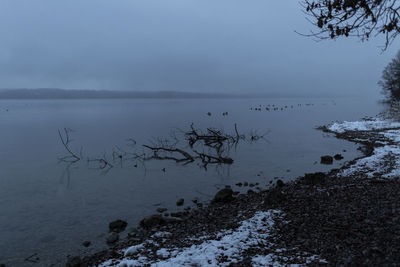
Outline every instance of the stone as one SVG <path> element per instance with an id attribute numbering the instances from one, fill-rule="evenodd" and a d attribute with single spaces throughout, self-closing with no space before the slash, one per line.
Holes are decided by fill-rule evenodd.
<path id="1" fill-rule="evenodd" d="M 145 218 L 140 221 L 140 226 L 146 229 L 148 229 L 152 228 L 156 226 L 165 225 L 166 223 L 166 221 L 164 217 L 160 215 L 156 214 L 158 215 L 152 215 Z"/>
<path id="2" fill-rule="evenodd" d="M 157 208 L 156 211 L 160 213 L 165 213 L 163 212 L 167 211 L 167 208 Z"/>
<path id="3" fill-rule="evenodd" d="M 279 187 L 283 187 L 284 186 L 284 182 L 283 181 L 279 179 L 279 180 L 276 181 L 276 185 Z"/>
<path id="4" fill-rule="evenodd" d="M 78 256 L 74 256 L 76 257 L 69 257 L 66 263 L 66 267 L 80 267 L 81 265 L 81 258 Z"/>
<path id="5" fill-rule="evenodd" d="M 119 233 L 125 230 L 126 226 L 127 226 L 127 222 L 124 221 L 119 219 L 115 221 L 109 223 L 109 232 L 114 232 Z"/>
<path id="6" fill-rule="evenodd" d="M 115 232 L 111 232 L 107 238 L 106 242 L 108 243 L 106 244 L 112 244 L 116 243 L 119 239 L 119 234 Z"/>
<path id="7" fill-rule="evenodd" d="M 89 247 L 91 244 L 91 242 L 89 241 L 85 241 L 81 244 L 85 247 Z"/>
<path id="8" fill-rule="evenodd" d="M 311 173 L 305 174 L 304 179 L 305 183 L 308 184 L 314 185 L 319 184 L 323 184 L 325 181 L 325 174 L 321 172 L 317 172 L 315 173 Z"/>
<path id="9" fill-rule="evenodd" d="M 344 157 L 340 154 L 336 154 L 335 156 L 334 154 L 334 159 L 337 160 L 342 160 Z"/>
<path id="10" fill-rule="evenodd" d="M 176 202 L 177 207 L 178 206 L 182 206 L 184 203 L 184 199 L 182 198 L 180 199 Z"/>
<path id="11" fill-rule="evenodd" d="M 321 156 L 321 159 L 320 163 L 323 164 L 332 164 L 333 162 L 333 157 L 328 155 L 324 155 L 326 156 Z"/>
<path id="12" fill-rule="evenodd" d="M 225 188 L 219 191 L 218 191 L 214 197 L 213 201 L 214 203 L 223 202 L 229 202 L 233 200 L 233 190 L 229 188 Z"/>

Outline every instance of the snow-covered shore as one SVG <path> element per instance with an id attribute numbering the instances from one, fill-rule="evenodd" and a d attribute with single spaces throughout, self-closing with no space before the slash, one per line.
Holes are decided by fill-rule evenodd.
<path id="1" fill-rule="evenodd" d="M 323 128 L 339 137 L 371 147 L 366 155 L 349 163 L 338 172 L 334 171 L 323 175 L 316 180 L 307 180 L 307 175 L 289 184 L 278 185 L 270 190 L 239 196 L 231 203 L 207 207 L 175 226 L 159 229 L 133 243 L 113 250 L 112 256 L 106 256 L 99 266 L 117 266 L 122 267 L 145 266 L 237 266 L 273 266 L 322 264 L 343 265 L 354 264 L 389 263 L 398 262 L 399 248 L 395 245 L 400 239 L 399 218 L 400 207 L 396 204 L 400 199 L 400 185 L 397 179 L 382 179 L 400 177 L 400 123 L 380 118 L 369 119 L 355 122 L 337 122 Z M 232 227 L 220 226 L 213 232 L 214 224 L 224 223 L 228 218 L 234 222 Z M 198 234 L 190 228 L 203 229 L 202 224 L 206 224 L 209 230 Z M 190 233 L 181 235 L 182 230 Z M 387 203 L 382 206 L 375 203 Z M 382 259 L 381 255 L 388 255 Z"/>
<path id="2" fill-rule="evenodd" d="M 352 141 L 369 142 L 373 147 L 373 151 L 371 155 L 358 159 L 355 163 L 350 165 L 342 171 L 340 175 L 344 176 L 353 175 L 362 175 L 370 177 L 380 176 L 384 178 L 392 178 L 400 176 L 400 123 L 386 119 L 381 119 L 377 117 L 359 121 L 351 122 L 336 122 L 326 127 L 332 133 L 340 134 L 345 137 L 347 133 L 351 133 L 351 137 Z M 354 138 L 354 132 L 360 135 L 358 138 Z"/>
<path id="3" fill-rule="evenodd" d="M 241 222 L 240 226 L 236 229 L 223 230 L 215 235 L 192 238 L 203 242 L 186 247 L 169 247 L 165 242 L 170 233 L 166 232 L 158 232 L 152 235 L 153 238 L 147 240 L 143 243 L 120 250 L 123 255 L 123 259 L 110 259 L 100 265 L 101 267 L 112 266 L 128 267 L 145 266 L 163 267 L 184 266 L 225 266 L 242 261 L 247 250 L 263 247 L 263 251 L 271 251 L 268 253 L 261 253 L 252 257 L 251 262 L 252 266 L 281 266 L 281 262 L 278 255 L 273 252 L 279 252 L 286 249 L 272 249 L 272 242 L 269 238 L 271 233 L 274 229 L 275 219 L 284 217 L 280 210 L 257 211 L 254 216 Z M 298 256 L 307 262 L 313 262 L 326 263 L 316 255 L 309 255 L 305 252 Z M 160 244 L 152 239 L 160 237 L 163 237 L 163 244 Z M 149 257 L 148 254 L 155 254 L 156 256 Z"/>

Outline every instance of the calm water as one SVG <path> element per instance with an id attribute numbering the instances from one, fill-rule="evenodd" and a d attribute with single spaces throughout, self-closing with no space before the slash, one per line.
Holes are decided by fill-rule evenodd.
<path id="1" fill-rule="evenodd" d="M 218 188 L 240 182 L 260 183 L 263 188 L 277 176 L 289 180 L 307 172 L 326 171 L 343 163 L 336 162 L 331 166 L 319 165 L 320 155 L 341 153 L 347 161 L 359 155 L 354 144 L 336 139 L 316 130 L 315 126 L 326 124 L 336 120 L 352 120 L 377 114 L 381 109 L 375 100 L 354 98 L 321 99 L 289 98 L 275 99 L 182 100 L 4 100 L 0 102 L 0 262 L 10 266 L 57 266 L 62 264 L 68 255 L 83 255 L 104 248 L 108 222 L 120 218 L 128 221 L 128 228 L 136 225 L 142 217 L 154 213 L 157 207 L 166 207 L 171 212 L 181 210 L 174 205 L 178 198 L 185 198 L 185 206 L 190 205 L 191 200 L 209 201 Z M 135 138 L 138 146 L 149 143 L 152 138 L 167 137 L 174 128 L 188 129 L 192 121 L 199 130 L 211 126 L 231 133 L 236 122 L 241 133 L 257 130 L 260 134 L 270 131 L 265 139 L 255 143 L 242 142 L 229 153 L 235 163 L 229 166 L 209 166 L 207 172 L 196 163 L 182 166 L 174 162 L 152 161 L 146 163 L 146 168 L 140 165 L 136 168 L 127 161 L 121 168 L 118 164 L 107 173 L 87 165 L 84 160 L 67 168 L 67 164 L 58 162 L 57 158 L 65 154 L 56 131 L 66 126 L 74 130 L 72 147 L 77 150 L 82 146 L 84 155 L 94 157 L 109 153 L 117 146 L 126 147 L 128 138 Z M 284 111 L 265 111 L 266 104 L 284 107 Z M 34 254 L 39 258 L 39 263 L 30 263 L 24 259 Z M 85 249 L 80 243 L 89 239 L 93 245 Z M 262 104 L 262 111 L 249 110 Z M 229 116 L 222 116 L 222 112 L 228 112 Z"/>

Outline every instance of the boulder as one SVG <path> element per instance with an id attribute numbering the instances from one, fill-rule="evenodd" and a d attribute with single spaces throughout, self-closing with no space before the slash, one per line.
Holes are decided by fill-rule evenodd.
<path id="1" fill-rule="evenodd" d="M 284 182 L 283 181 L 279 179 L 279 180 L 276 181 L 277 188 L 278 187 L 283 187 L 284 186 Z"/>
<path id="2" fill-rule="evenodd" d="M 78 256 L 74 256 L 76 257 L 69 257 L 66 263 L 66 267 L 80 267 L 81 265 L 81 258 Z"/>
<path id="3" fill-rule="evenodd" d="M 176 202 L 177 207 L 178 206 L 182 206 L 184 203 L 184 199 L 182 198 L 180 199 Z"/>
<path id="4" fill-rule="evenodd" d="M 140 226 L 146 229 L 149 229 L 156 226 L 165 225 L 166 223 L 166 221 L 164 217 L 160 215 L 156 214 L 158 215 L 152 215 L 145 218 L 140 221 Z"/>
<path id="5" fill-rule="evenodd" d="M 223 202 L 229 202 L 233 200 L 233 190 L 230 188 L 225 188 L 219 191 L 218 191 L 214 197 L 213 201 L 214 203 Z"/>
<path id="6" fill-rule="evenodd" d="M 89 247 L 91 244 L 91 242 L 89 241 L 85 241 L 81 244 L 85 247 Z"/>
<path id="7" fill-rule="evenodd" d="M 335 156 L 334 154 L 334 159 L 337 160 L 342 160 L 344 157 L 340 154 L 336 154 Z"/>
<path id="8" fill-rule="evenodd" d="M 109 232 L 114 232 L 119 233 L 125 230 L 126 226 L 127 226 L 127 222 L 124 221 L 119 219 L 115 221 L 109 223 Z"/>
<path id="9" fill-rule="evenodd" d="M 119 239 L 119 234 L 115 232 L 111 232 L 107 238 L 106 240 L 107 244 L 111 244 L 109 245 L 116 243 Z"/>
<path id="10" fill-rule="evenodd" d="M 333 162 L 333 157 L 328 155 L 324 155 L 326 156 L 321 156 L 321 159 L 320 163 L 323 164 L 332 164 Z"/>
<path id="11" fill-rule="evenodd" d="M 162 213 L 168 210 L 166 209 L 168 208 L 157 208 L 156 210 L 157 212 Z"/>

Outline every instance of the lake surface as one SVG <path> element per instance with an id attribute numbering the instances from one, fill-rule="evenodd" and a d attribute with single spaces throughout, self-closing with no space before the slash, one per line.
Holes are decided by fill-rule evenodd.
<path id="1" fill-rule="evenodd" d="M 261 98 L 257 99 L 184 99 L 54 100 L 0 100 L 0 262 L 10 266 L 58 266 L 64 263 L 67 255 L 85 255 L 106 247 L 105 241 L 109 222 L 116 219 L 122 219 L 128 221 L 128 228 L 136 226 L 140 219 L 155 212 L 158 207 L 168 208 L 168 212 L 177 212 L 190 205 L 193 198 L 205 202 L 210 200 L 218 189 L 228 185 L 243 192 L 249 189 L 234 186 L 239 182 L 259 183 L 260 187 L 265 188 L 278 177 L 287 181 L 309 172 L 324 171 L 340 166 L 345 161 L 360 155 L 355 144 L 336 139 L 315 129 L 318 125 L 324 125 L 336 120 L 353 120 L 376 115 L 382 109 L 374 99 L 347 98 Z M 111 160 L 111 152 L 117 148 L 130 149 L 128 139 L 132 138 L 137 142 L 135 150 L 144 151 L 141 144 L 149 144 L 157 138 L 170 138 L 171 131 L 188 130 L 192 122 L 198 130 L 213 127 L 233 134 L 235 122 L 241 134 L 257 131 L 260 135 L 268 132 L 264 139 L 253 142 L 245 139 L 229 151 L 229 155 L 235 162 L 230 165 L 208 165 L 206 170 L 197 162 L 183 166 L 173 161 L 157 160 L 147 161 L 144 166 L 134 161 L 114 162 L 114 167 L 106 172 L 86 162 L 86 157 L 97 158 L 105 156 Z M 57 159 L 67 153 L 60 141 L 57 130 L 66 127 L 73 129 L 70 135 L 73 140 L 71 146 L 77 154 L 82 147 L 83 160 L 71 165 Z M 345 159 L 330 166 L 319 164 L 320 155 L 342 153 Z M 175 204 L 179 198 L 185 198 L 185 206 L 177 208 Z M 81 245 L 84 240 L 92 241 L 92 246 L 86 249 Z M 37 263 L 24 260 L 29 257 Z M 279 107 L 275 112 L 271 106 Z M 265 110 L 268 104 L 271 111 Z M 222 112 L 229 112 L 223 117 Z M 253 110 L 260 107 L 261 111 Z"/>

